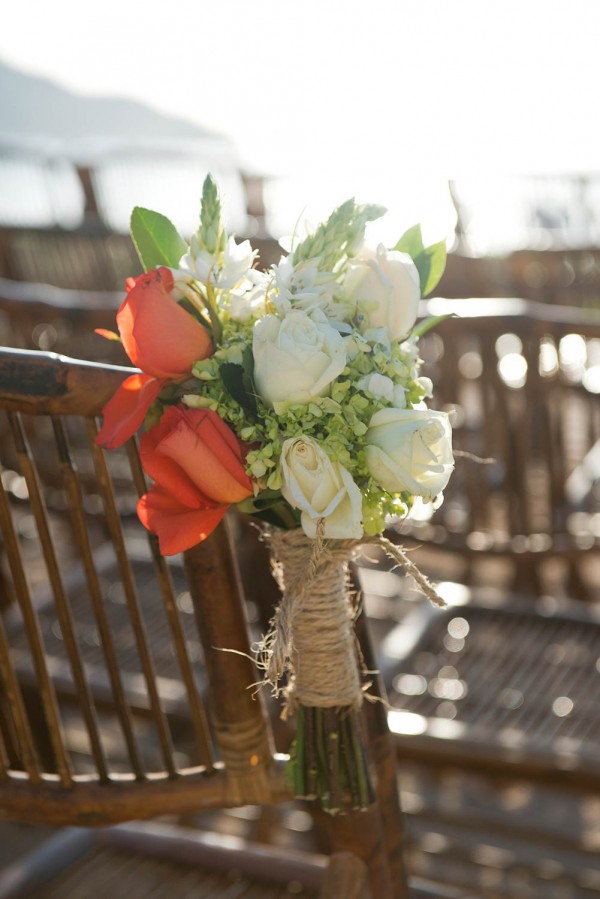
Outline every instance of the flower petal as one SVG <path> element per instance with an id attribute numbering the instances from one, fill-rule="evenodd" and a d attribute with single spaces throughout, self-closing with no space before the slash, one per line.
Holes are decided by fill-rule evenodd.
<path id="1" fill-rule="evenodd" d="M 195 361 L 205 358 L 213 351 L 209 334 L 199 322 L 173 299 L 170 292 L 174 280 L 168 269 L 160 268 L 156 271 L 150 271 L 138 278 L 134 287 L 130 289 L 116 317 L 119 330 L 126 351 L 132 362 L 146 372 L 156 377 L 175 379 L 187 374 Z"/>
<path id="2" fill-rule="evenodd" d="M 160 550 L 163 555 L 172 555 L 185 551 L 205 539 L 217 526 L 224 516 L 228 506 L 208 503 L 202 508 L 191 510 L 182 504 L 172 495 L 158 485 L 154 485 L 140 500 L 137 509 L 138 515 L 143 525 L 158 536 Z"/>
<path id="3" fill-rule="evenodd" d="M 201 503 L 210 500 L 202 494 L 199 498 L 198 489 L 186 472 L 180 465 L 161 452 L 161 443 L 182 420 L 182 411 L 176 407 L 170 407 L 165 410 L 159 422 L 142 436 L 140 442 L 140 455 L 145 473 L 167 492 L 177 497 L 180 503 L 190 509 L 198 509 Z"/>
<path id="4" fill-rule="evenodd" d="M 157 398 L 165 383 L 165 379 L 158 379 L 146 374 L 137 373 L 124 380 L 116 392 L 103 409 L 104 421 L 96 439 L 97 444 L 108 449 L 115 449 L 136 433 L 141 425 L 152 402 Z"/>
<path id="5" fill-rule="evenodd" d="M 217 502 L 238 502 L 253 493 L 250 482 L 244 471 L 239 448 L 236 455 L 224 437 L 222 431 L 208 413 L 212 410 L 193 410 L 205 414 L 200 428 L 192 430 L 184 419 L 161 440 L 159 451 L 161 456 L 171 460 L 182 468 L 200 491 L 211 499 Z M 221 421 L 215 412 L 211 415 Z"/>

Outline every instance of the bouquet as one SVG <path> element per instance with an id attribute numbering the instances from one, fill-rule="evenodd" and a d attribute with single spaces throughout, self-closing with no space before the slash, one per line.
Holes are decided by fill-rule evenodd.
<path id="1" fill-rule="evenodd" d="M 448 415 L 425 407 L 433 385 L 419 374 L 418 336 L 435 323 L 435 318 L 416 325 L 420 298 L 435 287 L 445 264 L 445 244 L 424 247 L 419 225 L 406 232 L 392 249 L 365 244 L 365 226 L 386 211 L 378 206 L 345 202 L 311 233 L 295 241 L 290 253 L 268 271 L 259 271 L 249 241 L 238 243 L 225 231 L 217 185 L 209 175 L 203 187 L 199 227 L 188 245 L 164 216 L 146 209 L 134 208 L 130 229 L 146 274 L 127 282 L 128 293 L 117 315 L 118 334 L 102 330 L 103 336 L 121 341 L 131 361 L 141 370 L 127 378 L 105 408 L 98 443 L 114 449 L 146 424 L 140 443 L 141 464 L 154 483 L 137 507 L 143 525 L 157 535 L 163 555 L 181 553 L 209 536 L 232 504 L 261 522 L 284 597 L 257 652 L 267 680 L 277 689 L 285 677 L 286 712 L 297 713 L 297 734 L 289 771 L 298 796 L 317 797 L 329 811 L 368 806 L 372 790 L 356 714 L 365 693 L 353 633 L 354 609 L 347 586 L 348 561 L 363 542 L 381 542 L 435 601 L 435 591 L 402 551 L 381 537 L 389 517 L 407 516 L 415 496 L 439 503 L 454 465 Z"/>

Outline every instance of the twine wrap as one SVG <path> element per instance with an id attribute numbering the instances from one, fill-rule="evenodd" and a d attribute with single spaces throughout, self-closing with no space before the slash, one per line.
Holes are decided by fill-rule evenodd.
<path id="1" fill-rule="evenodd" d="M 269 547 L 274 574 L 283 595 L 272 622 L 271 630 L 257 648 L 258 664 L 265 672 L 265 680 L 279 693 L 278 682 L 284 674 L 288 673 L 288 685 L 283 691 L 287 700 L 283 716 L 294 711 L 298 705 L 320 708 L 351 706 L 358 709 L 363 700 L 356 642 L 353 631 L 355 612 L 348 590 L 348 563 L 362 546 L 370 545 L 378 546 L 413 578 L 421 592 L 435 604 L 442 607 L 446 605 L 431 583 L 408 557 L 405 551 L 381 535 L 357 540 L 324 540 L 324 519 L 318 521 L 316 539 L 309 539 L 302 530 L 277 530 L 264 525 L 261 536 Z"/>
<path id="2" fill-rule="evenodd" d="M 293 711 L 298 704 L 321 708 L 347 706 L 357 708 L 361 705 L 363 696 L 353 628 L 354 612 L 348 589 L 348 563 L 359 545 L 359 541 L 325 541 L 321 524 L 315 540 L 307 538 L 301 530 L 283 531 L 265 529 L 264 538 L 269 547 L 275 576 L 283 592 L 283 597 L 274 617 L 271 630 L 259 650 L 266 673 L 266 680 L 276 687 L 278 680 L 287 672 L 289 676 L 286 691 L 287 711 Z"/>

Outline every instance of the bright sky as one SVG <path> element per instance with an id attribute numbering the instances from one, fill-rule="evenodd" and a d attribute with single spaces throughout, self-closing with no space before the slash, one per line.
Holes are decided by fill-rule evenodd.
<path id="1" fill-rule="evenodd" d="M 501 0 L 303 0 L 292 4 L 283 0 L 174 0 L 108 0 L 84 6 L 71 0 L 20 0 L 4 4 L 0 34 L 0 58 L 21 68 L 47 76 L 80 93 L 127 95 L 233 136 L 244 160 L 260 169 L 288 175 L 289 203 L 326 208 L 354 193 L 362 201 L 379 201 L 411 219 L 418 217 L 440 234 L 447 226 L 439 212 L 446 177 L 505 171 L 530 172 L 600 170 L 599 64 L 600 4 L 588 0 Z"/>

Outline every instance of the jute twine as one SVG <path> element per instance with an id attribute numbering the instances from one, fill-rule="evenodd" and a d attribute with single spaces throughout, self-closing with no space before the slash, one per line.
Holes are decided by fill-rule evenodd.
<path id="1" fill-rule="evenodd" d="M 272 622 L 271 630 L 258 647 L 259 665 L 265 670 L 265 680 L 278 691 L 278 682 L 287 672 L 289 682 L 284 690 L 287 702 L 284 714 L 293 711 L 298 704 L 322 708 L 346 706 L 358 708 L 364 700 L 353 625 L 355 614 L 348 587 L 348 564 L 362 545 L 369 544 L 380 546 L 415 579 L 422 592 L 438 605 L 445 605 L 429 581 L 425 578 L 403 550 L 382 537 L 353 540 L 324 540 L 324 523 L 322 519 L 318 521 L 316 539 L 308 539 L 301 529 L 285 531 L 264 527 L 262 537 L 269 547 L 274 573 L 283 595 Z"/>

